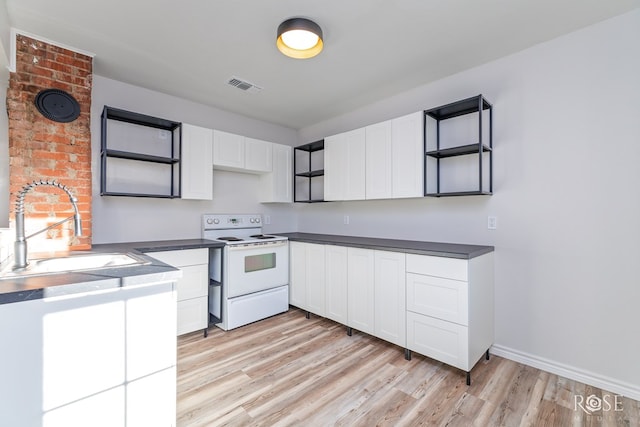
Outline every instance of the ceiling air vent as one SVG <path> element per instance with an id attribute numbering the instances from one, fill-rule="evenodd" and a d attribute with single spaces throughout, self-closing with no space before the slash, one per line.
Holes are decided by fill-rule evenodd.
<path id="1" fill-rule="evenodd" d="M 233 76 L 226 82 L 230 85 L 246 92 L 253 93 L 257 93 L 262 91 L 262 87 L 256 85 L 243 79 Z"/>

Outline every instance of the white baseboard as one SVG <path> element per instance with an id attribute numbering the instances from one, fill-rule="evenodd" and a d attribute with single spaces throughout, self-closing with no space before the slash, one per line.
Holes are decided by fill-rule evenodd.
<path id="1" fill-rule="evenodd" d="M 508 359 L 554 374 L 558 375 L 596 387 L 613 393 L 622 395 L 636 400 L 640 400 L 640 386 L 628 383 L 580 369 L 551 360 L 543 358 L 506 347 L 498 345 L 493 345 L 489 353 Z"/>

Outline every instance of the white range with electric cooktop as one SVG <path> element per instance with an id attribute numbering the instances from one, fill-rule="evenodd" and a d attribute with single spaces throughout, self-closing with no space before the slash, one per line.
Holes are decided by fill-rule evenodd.
<path id="1" fill-rule="evenodd" d="M 289 250 L 287 237 L 262 234 L 262 220 L 260 214 L 204 214 L 202 220 L 203 238 L 223 242 L 225 245 L 222 251 L 211 251 L 210 268 L 209 311 L 212 323 L 224 330 L 229 330 L 287 311 L 289 307 Z"/>

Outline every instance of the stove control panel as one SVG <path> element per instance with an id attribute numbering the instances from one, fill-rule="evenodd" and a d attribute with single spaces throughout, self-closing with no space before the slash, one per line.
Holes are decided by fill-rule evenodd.
<path id="1" fill-rule="evenodd" d="M 245 228 L 251 228 L 260 227 L 261 222 L 262 222 L 260 214 L 203 214 L 203 229 L 222 229 Z"/>

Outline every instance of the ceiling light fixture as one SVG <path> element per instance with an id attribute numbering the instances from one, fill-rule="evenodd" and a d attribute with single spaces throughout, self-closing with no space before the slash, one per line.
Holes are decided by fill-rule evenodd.
<path id="1" fill-rule="evenodd" d="M 276 45 L 283 54 L 290 57 L 298 59 L 304 59 L 311 58 L 319 54 L 323 48 L 323 36 L 322 31 L 319 25 L 312 21 L 304 18 L 291 18 L 281 23 L 278 28 Z"/>

